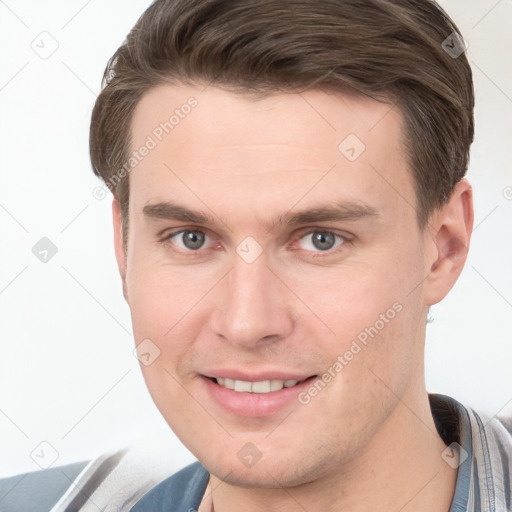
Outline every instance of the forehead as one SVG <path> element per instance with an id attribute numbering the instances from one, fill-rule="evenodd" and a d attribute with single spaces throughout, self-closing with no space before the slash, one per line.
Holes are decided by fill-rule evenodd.
<path id="1" fill-rule="evenodd" d="M 131 128 L 131 150 L 146 155 L 136 160 L 130 174 L 130 206 L 140 210 L 147 204 L 156 201 L 180 199 L 203 209 L 207 201 L 215 203 L 221 201 L 234 214 L 250 205 L 254 214 L 262 214 L 269 209 L 288 209 L 299 201 L 303 207 L 311 200 L 364 202 L 377 209 L 396 207 L 398 195 L 414 203 L 412 180 L 404 154 L 402 140 L 402 119 L 399 111 L 391 105 L 357 94 L 329 94 L 320 90 L 311 90 L 301 93 L 280 93 L 257 99 L 233 93 L 211 86 L 204 88 L 178 85 L 161 85 L 149 91 L 140 101 L 134 113 Z"/>

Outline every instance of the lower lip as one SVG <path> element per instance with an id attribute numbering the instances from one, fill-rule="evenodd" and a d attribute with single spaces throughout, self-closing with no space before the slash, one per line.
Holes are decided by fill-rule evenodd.
<path id="1" fill-rule="evenodd" d="M 297 399 L 298 394 L 306 388 L 315 377 L 311 377 L 300 383 L 291 387 L 267 393 L 259 393 L 237 392 L 221 386 L 211 379 L 206 377 L 202 377 L 209 393 L 215 403 L 219 404 L 222 408 L 228 412 L 239 416 L 255 418 L 269 416 L 278 412 Z"/>

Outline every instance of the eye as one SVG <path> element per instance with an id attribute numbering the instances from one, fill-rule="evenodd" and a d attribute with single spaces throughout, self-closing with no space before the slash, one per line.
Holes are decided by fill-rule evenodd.
<path id="1" fill-rule="evenodd" d="M 177 232 L 172 233 L 167 236 L 167 240 L 177 245 L 181 250 L 188 251 L 197 251 L 203 247 L 207 238 L 204 232 L 200 231 L 192 230 L 182 230 Z"/>
<path id="2" fill-rule="evenodd" d="M 325 252 L 333 249 L 343 244 L 345 240 L 341 235 L 328 231 L 318 231 L 320 230 L 310 232 L 303 236 L 299 240 L 299 246 L 303 249 L 316 252 L 318 251 Z"/>

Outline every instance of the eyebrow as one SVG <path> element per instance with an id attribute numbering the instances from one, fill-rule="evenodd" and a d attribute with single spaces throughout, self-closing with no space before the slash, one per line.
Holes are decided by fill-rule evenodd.
<path id="1" fill-rule="evenodd" d="M 302 211 L 292 212 L 288 212 L 282 215 L 278 216 L 272 224 L 273 226 L 278 224 L 297 225 L 317 222 L 334 221 L 354 221 L 371 217 L 375 218 L 380 216 L 379 212 L 371 206 L 353 203 L 339 203 L 333 206 L 322 206 L 310 208 Z"/>
<path id="2" fill-rule="evenodd" d="M 310 223 L 332 221 L 355 221 L 366 218 L 376 218 L 381 216 L 378 210 L 368 205 L 351 202 L 341 202 L 331 206 L 321 206 L 313 207 L 300 211 L 290 211 L 279 215 L 269 223 L 272 229 L 277 225 L 289 225 L 293 226 Z M 195 224 L 210 225 L 215 225 L 217 222 L 214 215 L 201 211 L 194 211 L 175 203 L 165 201 L 154 204 L 148 204 L 143 207 L 143 214 L 146 218 L 187 222 Z M 219 217 L 218 220 L 225 224 Z"/>
<path id="3" fill-rule="evenodd" d="M 201 224 L 215 224 L 214 218 L 210 215 L 203 212 L 194 211 L 182 206 L 167 201 L 146 205 L 142 210 L 145 217 L 149 218 L 167 220 L 173 220 Z"/>

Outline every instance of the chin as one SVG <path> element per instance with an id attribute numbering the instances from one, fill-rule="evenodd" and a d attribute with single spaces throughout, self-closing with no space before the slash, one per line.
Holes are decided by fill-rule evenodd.
<path id="1" fill-rule="evenodd" d="M 295 474 L 290 474 L 289 471 L 283 473 L 265 469 L 264 467 L 247 469 L 240 469 L 239 467 L 223 468 L 216 467 L 211 470 L 207 468 L 209 472 L 230 485 L 245 488 L 255 488 L 276 489 L 285 487 L 288 488 L 302 485 L 311 481 Z"/>
<path id="2" fill-rule="evenodd" d="M 201 462 L 209 472 L 224 482 L 237 487 L 277 489 L 285 487 L 290 488 L 307 484 L 313 482 L 329 473 L 329 461 L 320 460 L 312 461 L 304 461 L 299 458 L 295 460 L 283 456 L 277 459 L 277 455 L 270 455 L 268 458 L 264 457 L 251 467 L 245 467 L 238 459 L 219 462 L 219 460 L 205 460 Z"/>

